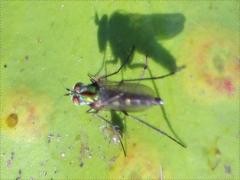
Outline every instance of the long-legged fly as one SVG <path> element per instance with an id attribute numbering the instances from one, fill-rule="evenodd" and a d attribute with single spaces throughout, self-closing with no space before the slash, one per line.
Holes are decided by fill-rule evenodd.
<path id="1" fill-rule="evenodd" d="M 153 77 L 145 78 L 128 79 L 117 82 L 107 80 L 108 77 L 115 75 L 121 70 L 128 61 L 130 54 L 125 63 L 120 66 L 118 70 L 110 74 L 98 77 L 93 76 L 89 75 L 91 83 L 86 85 L 78 81 L 74 86 L 72 90 L 67 88 L 68 93 L 65 94 L 71 96 L 72 102 L 76 105 L 86 105 L 91 108 L 86 112 L 90 113 L 94 113 L 99 118 L 107 122 L 112 128 L 113 133 L 119 133 L 114 126 L 111 121 L 98 114 L 98 112 L 104 110 L 108 110 L 119 111 L 123 113 L 128 117 L 140 123 L 169 138 L 175 142 L 183 147 L 186 147 L 185 144 L 176 139 L 160 129 L 141 119 L 128 113 L 130 112 L 141 111 L 149 107 L 163 105 L 163 101 L 160 97 L 155 97 L 153 90 L 149 87 L 140 83 L 141 81 L 148 80 L 152 80 L 161 79 L 170 76 L 174 74 L 182 68 L 180 68 L 176 71 L 167 74 L 162 76 Z M 126 157 L 126 153 L 123 144 L 119 135 L 114 135 L 116 141 L 120 141 L 125 155 Z M 133 47 L 131 54 L 133 53 L 134 49 Z"/>

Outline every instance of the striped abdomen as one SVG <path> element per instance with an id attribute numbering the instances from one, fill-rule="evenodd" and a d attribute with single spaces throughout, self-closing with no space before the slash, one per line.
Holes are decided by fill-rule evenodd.
<path id="1" fill-rule="evenodd" d="M 121 111 L 139 111 L 145 109 L 154 105 L 161 105 L 164 103 L 163 102 L 160 98 L 156 98 L 149 95 L 143 94 L 137 94 L 130 92 L 132 93 L 127 92 L 123 92 L 114 90 L 107 90 L 106 92 L 106 88 L 104 92 L 100 94 L 100 99 L 99 99 L 103 105 L 102 109 L 109 109 Z"/>

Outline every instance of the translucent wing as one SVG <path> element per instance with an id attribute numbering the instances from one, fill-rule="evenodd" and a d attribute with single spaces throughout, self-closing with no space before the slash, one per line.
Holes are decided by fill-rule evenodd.
<path id="1" fill-rule="evenodd" d="M 147 96 L 152 97 L 154 97 L 155 94 L 153 90 L 149 87 L 145 85 L 138 83 L 121 82 L 105 81 L 101 81 L 99 84 L 100 88 L 102 88 L 106 90 L 107 91 L 112 90 L 110 91 L 115 91 L 116 93 L 120 92 L 123 93 L 127 93 L 131 94 Z"/>

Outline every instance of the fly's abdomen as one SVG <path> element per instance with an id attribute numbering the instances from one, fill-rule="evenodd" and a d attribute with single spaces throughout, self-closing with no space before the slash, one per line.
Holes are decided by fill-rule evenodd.
<path id="1" fill-rule="evenodd" d="M 160 98 L 156 98 L 146 95 L 136 94 L 128 93 L 124 92 L 126 93 L 121 93 L 117 94 L 114 96 L 108 97 L 109 101 L 108 103 L 106 99 L 104 100 L 107 102 L 104 107 L 105 109 L 109 109 L 121 111 L 140 111 L 145 109 L 154 105 L 162 105 L 163 103 L 163 102 Z M 117 98 L 114 98 L 115 97 Z"/>

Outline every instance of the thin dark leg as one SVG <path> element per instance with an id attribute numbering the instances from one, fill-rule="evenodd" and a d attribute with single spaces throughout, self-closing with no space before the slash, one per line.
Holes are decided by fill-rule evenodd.
<path id="1" fill-rule="evenodd" d="M 104 53 L 102 63 L 100 68 L 94 76 L 94 77 L 98 76 L 98 75 L 102 70 L 104 68 L 105 62 L 106 51 L 104 51 Z"/>
<path id="2" fill-rule="evenodd" d="M 108 124 L 112 126 L 114 125 L 112 124 L 111 121 L 108 120 L 102 116 L 96 113 L 95 114 L 96 116 L 107 123 Z"/>
<path id="3" fill-rule="evenodd" d="M 126 153 L 123 143 L 121 139 L 121 136 L 120 139 L 119 138 L 121 146 L 125 157 L 126 157 Z"/>
<path id="4" fill-rule="evenodd" d="M 173 133 L 174 137 L 179 140 L 183 145 L 184 143 L 181 139 L 177 134 L 173 128 L 171 123 L 168 117 L 164 106 L 158 106 L 160 107 L 163 114 L 163 117 L 172 133 Z M 157 95 L 157 97 L 160 97 L 160 95 L 156 84 L 154 80 L 152 80 L 152 83 L 155 91 Z M 150 77 L 152 77 L 152 73 L 150 69 L 148 69 Z"/>
<path id="5" fill-rule="evenodd" d="M 96 113 L 95 115 L 99 118 L 107 123 L 113 128 L 114 128 L 112 122 L 108 120 L 102 116 Z M 121 135 L 119 133 L 119 138 L 121 146 L 122 149 L 125 157 L 126 157 L 126 152 L 123 144 L 121 139 Z"/>
<path id="6" fill-rule="evenodd" d="M 162 79 L 166 77 L 174 75 L 176 73 L 181 70 L 185 68 L 185 66 L 180 66 L 182 67 L 179 67 L 176 71 L 168 73 L 168 74 L 160 76 L 155 77 L 141 78 L 131 79 L 121 80 L 124 82 L 129 81 L 127 82 L 132 81 L 136 81 L 151 80 L 155 80 Z"/>
<path id="7" fill-rule="evenodd" d="M 110 74 L 102 76 L 101 79 L 103 79 L 114 75 L 120 72 L 120 71 L 129 61 L 133 53 L 134 53 L 135 47 L 133 46 L 130 52 L 130 53 L 127 58 L 125 62 L 120 66 L 118 70 Z"/>
<path id="8" fill-rule="evenodd" d="M 163 135 L 166 136 L 178 144 L 185 148 L 186 148 L 186 145 L 180 142 L 176 139 L 169 135 L 165 132 L 146 122 L 137 117 L 130 115 L 126 112 L 122 112 L 129 117 L 130 117 L 135 120 L 150 128 Z"/>

